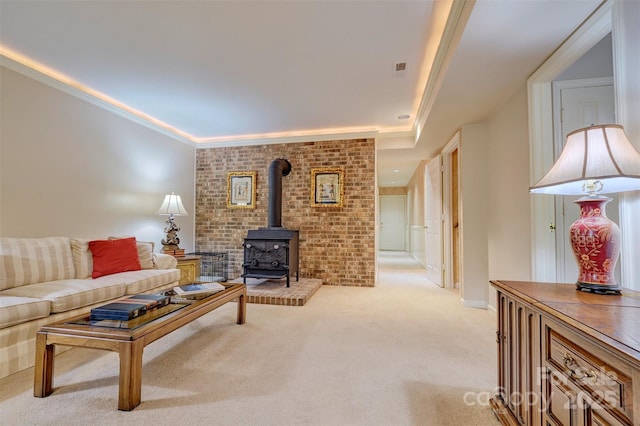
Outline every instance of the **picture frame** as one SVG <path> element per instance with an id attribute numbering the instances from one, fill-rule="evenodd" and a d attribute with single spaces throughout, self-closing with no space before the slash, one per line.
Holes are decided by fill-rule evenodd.
<path id="1" fill-rule="evenodd" d="M 227 173 L 227 208 L 231 208 L 254 209 L 256 205 L 256 171 L 232 171 Z"/>
<path id="2" fill-rule="evenodd" d="M 344 169 L 340 167 L 324 167 L 322 168 L 312 168 L 311 173 L 310 198 L 312 207 L 329 208 L 339 208 L 343 207 L 344 195 Z"/>

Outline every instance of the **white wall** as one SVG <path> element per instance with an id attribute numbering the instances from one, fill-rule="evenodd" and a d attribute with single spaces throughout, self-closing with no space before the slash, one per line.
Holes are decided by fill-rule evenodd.
<path id="1" fill-rule="evenodd" d="M 460 169 L 462 257 L 462 279 L 460 293 L 464 306 L 483 308 L 495 305 L 495 292 L 490 288 L 489 279 L 531 280 L 531 241 L 530 232 L 528 150 L 528 121 L 526 85 L 523 86 L 494 114 L 484 123 L 463 126 L 460 133 Z M 413 202 L 409 209 L 410 226 L 417 228 L 424 224 L 424 161 L 417 169 L 408 186 Z M 423 256 L 423 246 L 415 246 L 412 240 L 412 248 L 415 257 Z"/>
<path id="2" fill-rule="evenodd" d="M 8 69 L 0 69 L 0 236 L 28 237 L 60 235 L 93 238 L 104 238 L 111 235 L 135 235 L 138 239 L 156 242 L 156 252 L 164 235 L 165 217 L 155 215 L 166 193 L 173 191 L 180 194 L 190 216 L 175 218 L 180 230 L 181 247 L 189 251 L 194 248 L 194 204 L 195 148 L 149 129 L 87 102 Z"/>
<path id="3" fill-rule="evenodd" d="M 531 280 L 531 245 L 529 195 L 529 166 L 528 113 L 527 88 L 524 84 L 487 122 L 487 188 L 486 195 L 488 199 L 488 257 L 489 279 L 520 280 Z M 490 287 L 489 304 L 495 306 L 495 290 Z"/>
<path id="4" fill-rule="evenodd" d="M 485 124 L 473 124 L 463 126 L 460 133 L 460 183 L 461 203 L 460 207 L 461 241 L 461 296 L 465 306 L 483 308 L 487 307 L 489 294 L 488 269 L 488 202 L 487 171 L 487 130 Z"/>

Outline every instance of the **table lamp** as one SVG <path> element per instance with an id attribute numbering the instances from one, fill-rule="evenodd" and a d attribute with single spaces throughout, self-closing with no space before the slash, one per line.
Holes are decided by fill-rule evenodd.
<path id="1" fill-rule="evenodd" d="M 177 232 L 181 229 L 174 223 L 174 216 L 187 216 L 188 214 L 182 203 L 180 196 L 172 192 L 170 195 L 166 195 L 162 204 L 156 213 L 159 215 L 167 215 L 170 217 L 166 220 L 167 226 L 163 229 L 167 237 L 160 242 L 163 246 L 163 252 L 167 253 L 176 254 L 176 251 L 180 250 L 179 245 L 180 241 Z"/>
<path id="2" fill-rule="evenodd" d="M 640 189 L 640 155 L 629 141 L 622 126 L 613 124 L 596 125 L 576 130 L 567 135 L 566 143 L 557 161 L 544 177 L 529 189 L 531 193 L 566 195 L 585 195 L 574 202 L 580 207 L 580 217 L 571 225 L 569 230 L 571 246 L 578 265 L 579 273 L 576 285 L 578 290 L 602 294 L 620 294 L 621 288 L 615 281 L 614 272 L 620 252 L 621 238 L 619 227 L 606 217 L 605 206 L 612 199 L 601 194 L 624 192 Z"/>

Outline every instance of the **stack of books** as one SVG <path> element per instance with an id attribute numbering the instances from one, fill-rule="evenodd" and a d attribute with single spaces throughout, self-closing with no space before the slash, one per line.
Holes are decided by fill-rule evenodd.
<path id="1" fill-rule="evenodd" d="M 171 255 L 175 257 L 184 257 L 185 255 L 185 249 L 173 249 L 175 250 L 167 249 L 163 249 L 163 253 L 166 254 Z"/>
<path id="2" fill-rule="evenodd" d="M 150 295 L 142 294 L 123 298 L 102 306 L 91 309 L 91 320 L 114 320 L 127 321 L 145 314 L 149 311 L 167 305 L 170 301 L 170 297 L 165 295 Z"/>

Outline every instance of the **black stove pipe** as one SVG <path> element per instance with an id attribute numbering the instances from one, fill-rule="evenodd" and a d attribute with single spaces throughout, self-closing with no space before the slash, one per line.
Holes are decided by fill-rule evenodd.
<path id="1" fill-rule="evenodd" d="M 289 161 L 283 158 L 279 159 L 273 160 L 269 167 L 269 175 L 268 179 L 269 183 L 268 208 L 268 228 L 282 228 L 282 177 L 288 175 L 291 171 L 291 165 Z"/>

